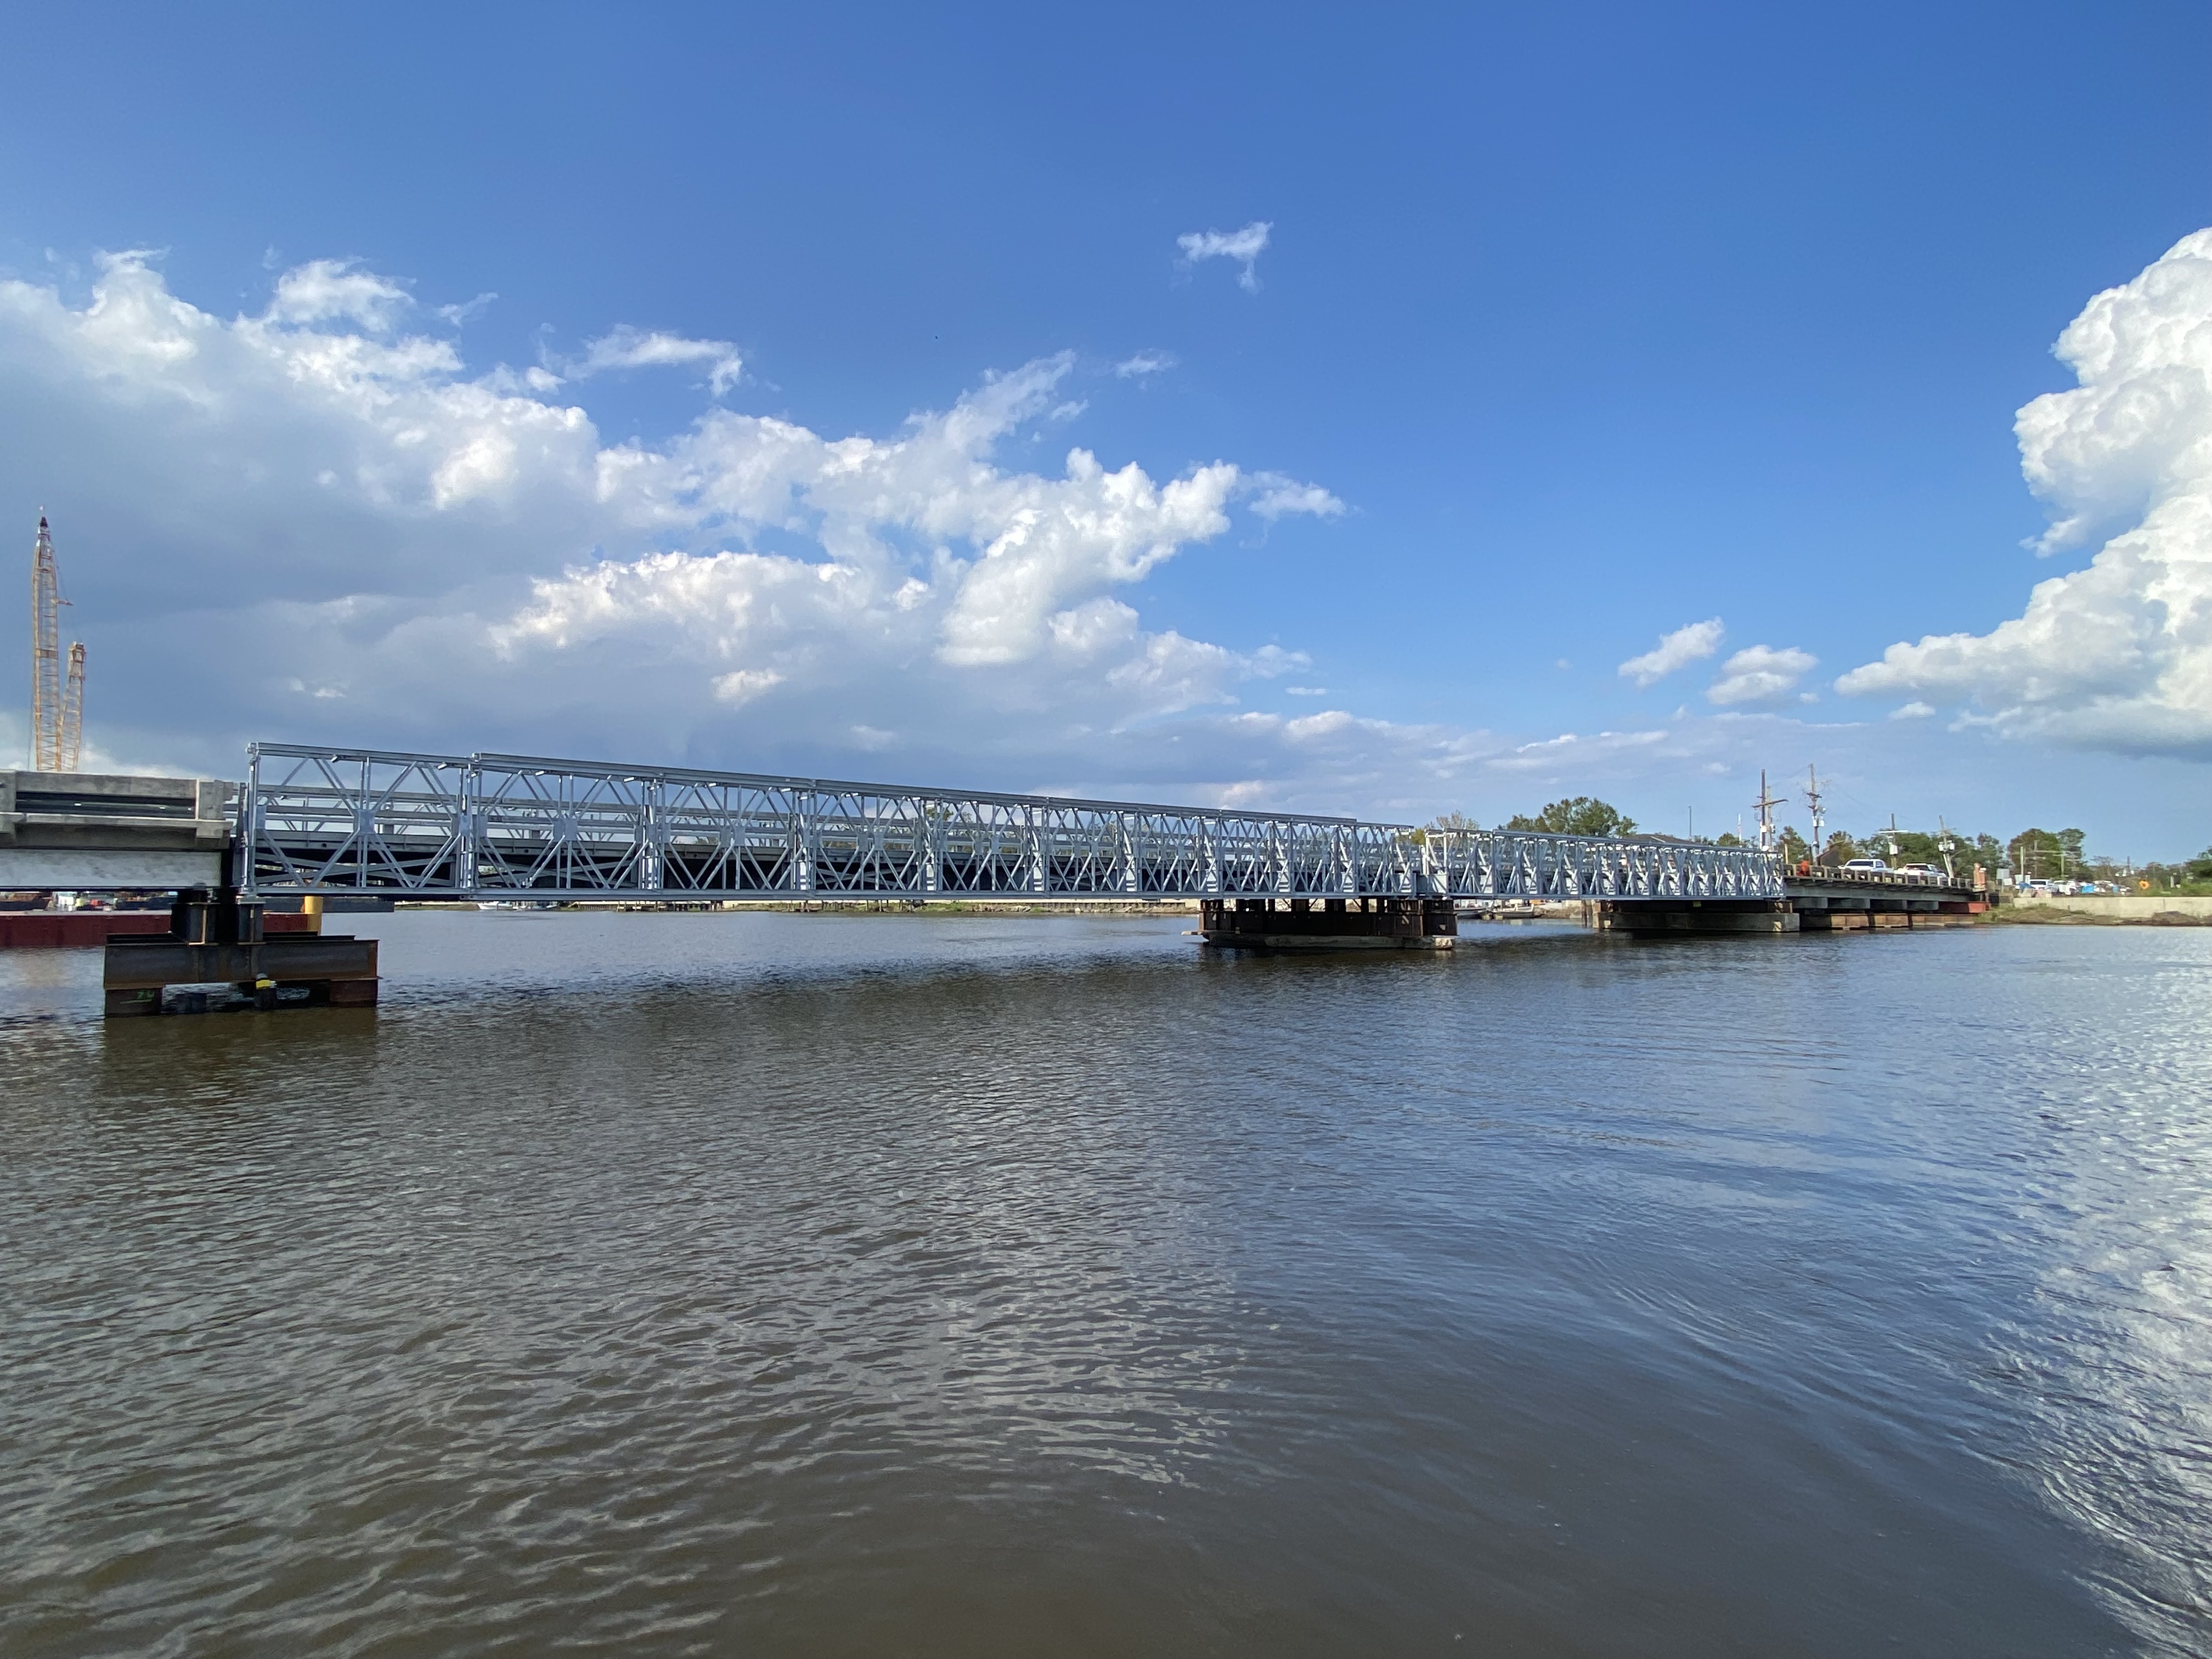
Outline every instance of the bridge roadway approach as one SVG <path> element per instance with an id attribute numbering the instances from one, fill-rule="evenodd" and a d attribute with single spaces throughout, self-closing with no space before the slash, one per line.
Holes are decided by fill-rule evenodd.
<path id="1" fill-rule="evenodd" d="M 1508 831 L 1443 831 L 1340 817 L 1087 800 L 482 754 L 464 757 L 266 744 L 252 747 L 245 787 L 203 781 L 12 773 L 0 805 L 0 888 L 204 888 L 179 900 L 175 926 L 208 979 L 242 983 L 248 967 L 264 996 L 290 982 L 252 951 L 279 951 L 259 922 L 269 900 L 337 895 L 411 900 L 682 902 L 785 899 L 1060 902 L 1194 899 L 1208 944 L 1268 949 L 1449 948 L 1468 902 L 1583 901 L 1597 925 L 1638 934 L 1797 932 L 1806 918 L 1964 911 L 1977 896 L 1945 882 L 1801 880 L 1759 850 L 1648 838 L 1595 838 Z M 134 987 L 139 990 L 179 966 L 146 957 Z M 364 1000 L 360 986 L 330 1000 Z"/>

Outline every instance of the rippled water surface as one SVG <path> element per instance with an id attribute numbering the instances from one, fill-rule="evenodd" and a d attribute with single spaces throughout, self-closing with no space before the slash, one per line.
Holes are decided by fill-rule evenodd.
<path id="1" fill-rule="evenodd" d="M 2087 1655 L 2212 1652 L 2212 931 L 2057 928 L 1636 945 L 1547 928 L 1486 927 L 1453 958 L 1296 960 L 1202 956 L 1178 920 L 421 914 L 332 921 L 384 938 L 385 1006 L 101 1024 L 94 952 L 0 952 L 0 1651 L 10 1655 L 922 1654 Z"/>

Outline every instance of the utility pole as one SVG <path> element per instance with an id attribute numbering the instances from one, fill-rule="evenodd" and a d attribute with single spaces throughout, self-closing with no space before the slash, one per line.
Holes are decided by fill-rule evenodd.
<path id="1" fill-rule="evenodd" d="M 1956 842 L 1942 816 L 1939 814 L 1939 835 L 1938 848 L 1943 859 L 1947 877 L 1955 880 L 1955 871 L 1952 856 Z"/>
<path id="2" fill-rule="evenodd" d="M 1762 769 L 1760 782 L 1760 797 L 1755 804 L 1759 815 L 1759 848 L 1763 853 L 1771 853 L 1775 850 L 1777 842 L 1772 812 L 1772 808 L 1784 803 L 1780 798 L 1772 797 L 1769 792 L 1766 772 Z"/>
<path id="3" fill-rule="evenodd" d="M 1899 848 L 1897 838 L 1899 833 L 1896 826 L 1894 813 L 1893 812 L 1887 831 L 1887 843 L 1888 855 L 1893 860 L 1899 855 Z"/>
<path id="4" fill-rule="evenodd" d="M 1816 769 L 1808 764 L 1808 786 L 1807 795 L 1813 827 L 1813 860 L 1819 863 L 1824 850 L 1822 834 L 1824 823 L 1822 797 L 1817 785 Z"/>

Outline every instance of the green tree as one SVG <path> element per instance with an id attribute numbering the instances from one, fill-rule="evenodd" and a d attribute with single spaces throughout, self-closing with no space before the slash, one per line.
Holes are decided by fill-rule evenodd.
<path id="1" fill-rule="evenodd" d="M 1439 814 L 1425 827 L 1432 830 L 1452 832 L 1472 832 L 1480 830 L 1480 824 L 1473 817 L 1456 811 Z"/>
<path id="2" fill-rule="evenodd" d="M 1506 824 L 1506 830 L 1591 836 L 1612 836 L 1634 834 L 1636 823 L 1607 803 L 1584 795 L 1550 803 L 1535 816 L 1515 815 Z"/>
<path id="3" fill-rule="evenodd" d="M 1927 864 L 1941 868 L 1944 860 L 1938 835 L 1928 832 L 1890 829 L 1885 826 L 1857 837 L 1860 855 L 1882 857 L 1893 866 L 1906 864 Z"/>
<path id="4" fill-rule="evenodd" d="M 2079 877 L 2087 861 L 2083 855 L 2084 832 L 2077 828 L 2051 831 L 2032 827 L 2013 838 L 2007 847 L 2014 873 L 2022 879 L 2058 879 Z"/>

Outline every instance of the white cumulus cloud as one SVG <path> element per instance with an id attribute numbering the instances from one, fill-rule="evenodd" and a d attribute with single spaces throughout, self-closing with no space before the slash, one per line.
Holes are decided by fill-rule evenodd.
<path id="1" fill-rule="evenodd" d="M 1717 617 L 1688 624 L 1663 635 L 1654 650 L 1620 663 L 1617 672 L 1633 680 L 1639 688 L 1646 687 L 1694 661 L 1714 655 L 1725 633 L 1721 619 Z"/>
<path id="2" fill-rule="evenodd" d="M 1479 728 L 1379 720 L 1341 706 L 1298 649 L 1162 627 L 1146 616 L 1147 580 L 1281 511 L 1331 517 L 1342 507 L 1324 488 L 1214 457 L 1159 474 L 1094 452 L 1054 422 L 1079 380 L 1072 357 L 1040 359 L 871 432 L 832 433 L 714 405 L 666 436 L 612 441 L 553 372 L 465 362 L 432 305 L 358 266 L 300 266 L 258 313 L 224 318 L 172 291 L 149 258 L 112 257 L 84 301 L 32 282 L 0 282 L 0 501 L 52 509 L 73 617 L 94 664 L 88 744 L 104 766 L 235 772 L 252 738 L 466 752 L 474 749 L 1369 814 L 1415 823 L 1454 807 L 1492 821 L 1566 793 L 1601 793 L 1629 807 L 1703 767 L 1755 770 L 1802 743 L 1802 727 L 1777 714 L 1732 714 L 1529 745 Z M 0 702 L 0 744 L 22 733 Z"/>
<path id="3" fill-rule="evenodd" d="M 1735 653 L 1722 665 L 1721 674 L 1707 690 L 1708 701 L 1723 707 L 1775 705 L 1793 693 L 1804 675 L 1817 665 L 1817 658 L 1802 649 L 1756 645 Z"/>
<path id="4" fill-rule="evenodd" d="M 25 438 L 0 453 L 0 498 L 53 502 L 71 588 L 100 673 L 94 742 L 190 763 L 234 766 L 236 744 L 251 735 L 445 748 L 499 747 L 822 771 L 846 755 L 897 750 L 909 775 L 975 775 L 1012 787 L 1060 777 L 1078 787 L 1173 788 L 1194 799 L 1264 778 L 1286 796 L 1310 786 L 1317 747 L 1287 727 L 1239 724 L 1243 689 L 1295 672 L 1304 655 L 1273 646 L 1246 649 L 1149 627 L 1127 599 L 1162 562 L 1221 537 L 1239 516 L 1341 511 L 1324 489 L 1218 459 L 1165 477 L 1071 447 L 1056 466 L 1011 465 L 999 451 L 1073 416 L 1067 355 L 994 376 L 884 435 L 824 436 L 792 422 L 713 408 L 665 441 L 610 442 L 545 368 L 470 370 L 450 341 L 405 331 L 412 304 L 398 284 L 335 261 L 285 272 L 264 312 L 224 320 L 171 292 L 148 256 L 108 258 L 88 303 L 29 282 L 0 281 L 0 418 Z M 722 343 L 614 329 L 569 372 L 662 362 L 715 368 L 735 356 Z M 251 649 L 204 651 L 207 637 L 252 641 Z"/>
<path id="5" fill-rule="evenodd" d="M 1272 228 L 1272 222 L 1254 222 L 1237 230 L 1227 233 L 1213 230 L 1188 233 L 1177 237 L 1185 264 L 1224 257 L 1239 264 L 1238 283 L 1249 292 L 1257 292 L 1256 260 L 1268 245 Z"/>
<path id="6" fill-rule="evenodd" d="M 2015 425 L 2027 480 L 2054 517 L 2037 550 L 2046 555 L 2098 544 L 2087 568 L 2036 584 L 2022 613 L 1985 635 L 1955 633 L 1891 645 L 1880 661 L 1852 670 L 1836 683 L 1848 695 L 1903 696 L 1968 705 L 1967 718 L 2008 732 L 2129 752 L 2212 757 L 2212 228 L 2192 233 L 2130 283 L 2096 295 L 2059 338 L 2055 352 L 2077 375 L 2078 387 L 2039 398 L 2020 410 Z"/>

